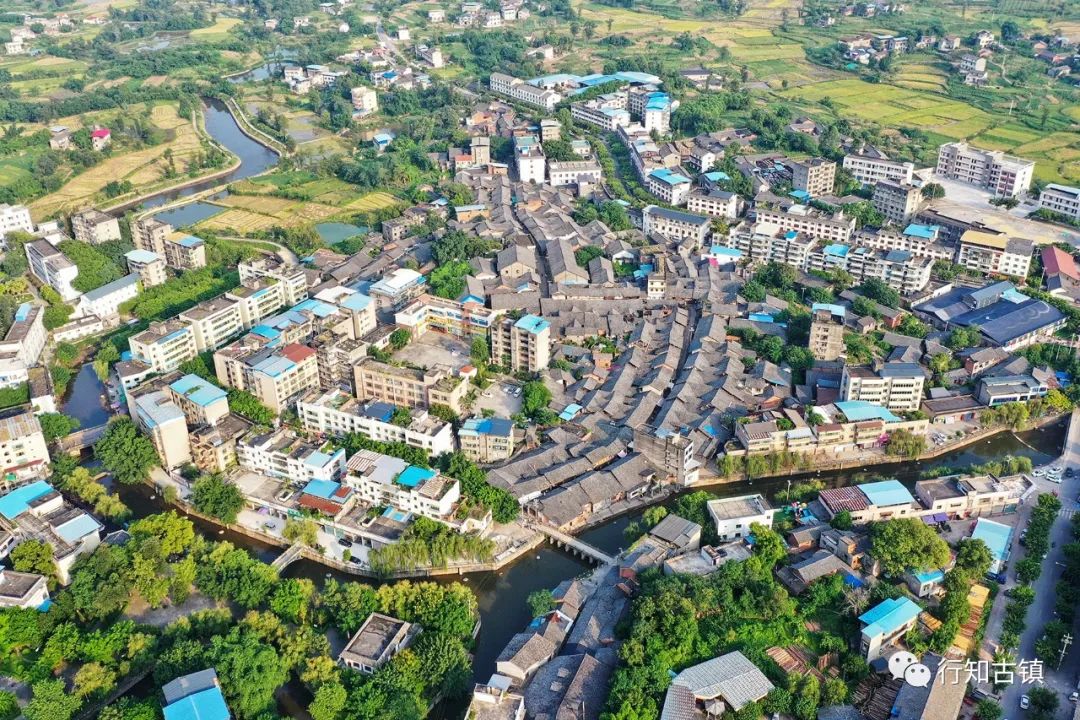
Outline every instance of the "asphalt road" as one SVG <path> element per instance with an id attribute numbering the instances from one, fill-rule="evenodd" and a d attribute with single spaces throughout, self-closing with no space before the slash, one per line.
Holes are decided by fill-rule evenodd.
<path id="1" fill-rule="evenodd" d="M 1035 600 L 1028 610 L 1026 628 L 1022 635 L 1017 660 L 1032 660 L 1036 658 L 1034 648 L 1045 624 L 1054 618 L 1055 587 L 1061 575 L 1064 559 L 1063 546 L 1073 539 L 1071 531 L 1071 518 L 1080 508 L 1076 500 L 1080 490 L 1080 411 L 1075 409 L 1062 457 L 1066 468 L 1071 467 L 1078 471 L 1077 477 L 1063 478 L 1061 485 L 1053 484 L 1043 478 L 1035 478 L 1038 492 L 1058 491 L 1063 506 L 1051 530 L 1050 535 L 1052 546 L 1043 563 L 1043 571 L 1034 585 Z M 1068 695 L 1076 688 L 1080 663 L 1080 648 L 1075 640 L 1068 649 L 1060 668 L 1056 669 L 1049 664 L 1044 665 L 1044 685 L 1060 693 L 1059 718 L 1072 718 L 1073 706 L 1068 700 Z M 1035 685 L 1022 685 L 1018 675 L 1014 682 L 1003 691 L 1000 702 L 1006 719 L 1027 714 L 1019 706 L 1020 697 Z M 1010 586 L 1014 585 L 1013 576 L 1016 561 L 1023 556 L 1014 540 L 1014 554 L 1010 564 Z M 1023 516 L 1018 528 L 1026 525 L 1035 496 L 1021 511 Z M 1000 595 L 994 614 L 999 617 L 1007 599 Z M 1073 629 L 1074 638 L 1078 637 L 1077 628 Z"/>

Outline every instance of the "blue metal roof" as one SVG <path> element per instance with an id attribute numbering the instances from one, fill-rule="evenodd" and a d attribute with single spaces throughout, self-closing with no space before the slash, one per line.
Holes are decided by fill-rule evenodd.
<path id="1" fill-rule="evenodd" d="M 972 539 L 982 540 L 987 546 L 995 559 L 1000 562 L 1007 558 L 1011 543 L 1012 527 L 990 520 L 979 518 L 971 535 Z"/>
<path id="2" fill-rule="evenodd" d="M 859 621 L 867 625 L 863 630 L 863 634 L 869 637 L 887 636 L 892 634 L 907 624 L 915 620 L 921 611 L 920 607 L 906 596 L 901 598 L 889 599 L 884 601 L 859 617 Z"/>
<path id="3" fill-rule="evenodd" d="M 846 257 L 849 252 L 849 247 L 842 244 L 837 243 L 826 245 L 823 250 L 825 254 L 837 257 Z"/>
<path id="4" fill-rule="evenodd" d="M 570 421 L 575 417 L 583 410 L 582 406 L 576 403 L 571 403 L 565 407 L 563 411 L 559 414 L 559 418 L 564 421 Z"/>
<path id="5" fill-rule="evenodd" d="M 798 200 L 804 201 L 809 201 L 812 197 L 808 191 L 802 190 L 793 190 L 788 195 Z"/>
<path id="6" fill-rule="evenodd" d="M 724 181 L 730 180 L 731 178 L 727 173 L 720 171 L 711 171 L 704 174 L 704 177 L 713 182 Z"/>
<path id="7" fill-rule="evenodd" d="M 426 480 L 436 475 L 434 471 L 410 465 L 398 475 L 396 480 L 398 484 L 411 488 L 415 487 Z"/>
<path id="8" fill-rule="evenodd" d="M 654 178 L 669 185 L 673 185 L 686 183 L 690 183 L 689 179 L 682 175 L 674 172 L 667 168 L 658 168 L 650 172 L 649 176 Z"/>
<path id="9" fill-rule="evenodd" d="M 886 480 L 858 485 L 859 490 L 863 492 L 872 504 L 879 507 L 914 503 L 914 499 L 908 490 L 898 480 Z"/>
<path id="10" fill-rule="evenodd" d="M 511 435 L 513 426 L 510 420 L 503 418 L 470 418 L 465 421 L 458 435 L 470 436 L 485 435 L 491 435 L 503 437 L 508 437 Z"/>
<path id="11" fill-rule="evenodd" d="M 272 340 L 280 336 L 281 332 L 264 324 L 260 324 L 253 327 L 251 331 L 253 333 Z"/>
<path id="12" fill-rule="evenodd" d="M 904 231 L 904 234 L 929 240 L 934 238 L 938 229 L 938 226 L 930 226 L 912 223 L 907 226 Z"/>
<path id="13" fill-rule="evenodd" d="M 526 314 L 515 323 L 515 327 L 526 331 L 533 334 L 538 334 L 550 327 L 550 322 L 536 315 Z"/>
<path id="14" fill-rule="evenodd" d="M 140 279 L 139 274 L 133 273 L 101 286 L 89 292 L 85 293 L 83 297 L 89 301 L 95 301 L 127 288 L 138 283 Z"/>
<path id="15" fill-rule="evenodd" d="M 190 695 L 164 707 L 163 711 L 165 720 L 229 720 L 230 713 L 224 699 L 220 688 L 215 686 Z"/>
<path id="16" fill-rule="evenodd" d="M 101 529 L 100 523 L 90 515 L 83 513 L 57 527 L 56 531 L 59 536 L 69 543 L 75 544 L 88 535 L 96 532 Z"/>
<path id="17" fill-rule="evenodd" d="M 188 235 L 178 241 L 180 245 L 186 248 L 192 248 L 200 246 L 205 243 L 202 239 L 192 235 Z"/>
<path id="18" fill-rule="evenodd" d="M 857 422 L 878 419 L 888 422 L 899 422 L 900 418 L 884 407 L 864 401 L 852 401 L 838 401 L 833 404 L 852 422 Z"/>
<path id="19" fill-rule="evenodd" d="M 227 397 L 226 391 L 193 374 L 188 374 L 173 382 L 169 387 L 175 392 L 184 396 L 204 408 L 214 402 L 222 400 Z"/>
<path id="20" fill-rule="evenodd" d="M 308 482 L 305 486 L 302 492 L 323 499 L 330 499 L 340 488 L 341 484 L 335 481 L 315 479 Z"/>
<path id="21" fill-rule="evenodd" d="M 13 490 L 0 498 L 0 514 L 11 521 L 29 509 L 30 503 L 54 491 L 53 487 L 44 480 L 39 480 Z"/>
<path id="22" fill-rule="evenodd" d="M 333 315 L 336 311 L 335 307 L 314 298 L 309 298 L 292 307 L 292 310 L 299 311 L 307 311 L 312 313 L 318 317 L 323 318 Z"/>
<path id="23" fill-rule="evenodd" d="M 710 248 L 710 254 L 726 256 L 737 258 L 742 257 L 742 253 L 738 249 L 717 245 L 712 245 Z"/>
<path id="24" fill-rule="evenodd" d="M 304 461 L 304 465 L 320 468 L 325 466 L 332 461 L 333 457 L 332 455 L 318 451 L 317 451 L 310 454 Z"/>
<path id="25" fill-rule="evenodd" d="M 126 253 L 125 256 L 127 260 L 139 263 L 149 263 L 161 259 L 159 255 L 153 252 L 141 249 L 136 249 Z"/>
<path id="26" fill-rule="evenodd" d="M 349 295 L 338 303 L 343 307 L 352 311 L 361 311 L 370 305 L 372 301 L 370 297 L 361 293 L 357 292 Z"/>
<path id="27" fill-rule="evenodd" d="M 167 398 L 163 392 L 157 391 L 135 398 L 135 410 L 139 417 L 147 427 L 154 428 L 175 421 L 184 419 L 184 414 L 177 405 Z"/>
<path id="28" fill-rule="evenodd" d="M 812 312 L 816 312 L 820 310 L 824 310 L 829 312 L 833 315 L 843 318 L 846 314 L 846 308 L 840 305 L 827 303 L 813 303 L 812 308 Z"/>
<path id="29" fill-rule="evenodd" d="M 920 584 L 940 582 L 944 579 L 944 572 L 940 569 L 912 573 L 913 575 Z"/>
<path id="30" fill-rule="evenodd" d="M 272 355 L 257 363 L 254 367 L 254 369 L 271 377 L 276 377 L 292 368 L 295 364 L 287 358 L 275 355 Z"/>

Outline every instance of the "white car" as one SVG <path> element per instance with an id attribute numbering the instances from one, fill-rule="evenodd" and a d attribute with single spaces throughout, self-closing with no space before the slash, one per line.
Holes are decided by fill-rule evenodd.
<path id="1" fill-rule="evenodd" d="M 1025 710 L 1030 707 L 1030 699 L 1028 695 L 1024 694 L 1020 698 L 1019 704 L 1020 708 Z"/>

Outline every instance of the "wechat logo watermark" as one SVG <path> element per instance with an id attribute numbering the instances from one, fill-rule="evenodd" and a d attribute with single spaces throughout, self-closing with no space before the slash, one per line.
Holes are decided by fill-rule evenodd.
<path id="1" fill-rule="evenodd" d="M 890 656 L 888 660 L 889 671 L 894 679 L 903 679 L 906 683 L 915 687 L 927 687 L 932 679 L 932 674 L 929 668 L 924 664 L 920 663 L 915 655 L 907 651 L 899 651 Z"/>

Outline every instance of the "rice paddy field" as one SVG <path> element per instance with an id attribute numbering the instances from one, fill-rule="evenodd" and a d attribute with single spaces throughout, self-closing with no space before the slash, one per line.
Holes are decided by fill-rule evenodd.
<path id="1" fill-rule="evenodd" d="M 224 40 L 228 38 L 231 30 L 242 23 L 242 19 L 227 17 L 218 17 L 215 23 L 209 27 L 196 29 L 190 32 L 192 39 L 214 42 Z"/>

